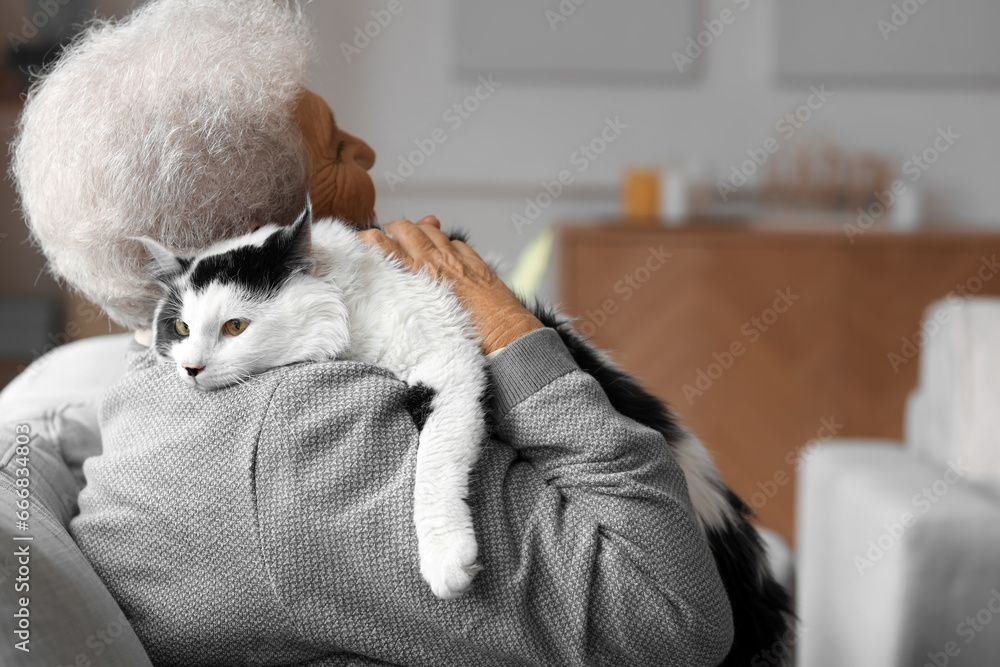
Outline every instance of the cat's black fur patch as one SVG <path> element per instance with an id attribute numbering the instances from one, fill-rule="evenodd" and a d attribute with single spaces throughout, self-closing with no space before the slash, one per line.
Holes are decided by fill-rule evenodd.
<path id="1" fill-rule="evenodd" d="M 309 226 L 312 216 L 307 208 L 292 226 L 281 229 L 270 235 L 261 246 L 241 246 L 227 252 L 207 257 L 197 263 L 186 280 L 196 290 L 201 290 L 213 283 L 234 284 L 252 293 L 271 296 L 294 274 L 308 267 L 309 257 Z"/>
<path id="2" fill-rule="evenodd" d="M 724 531 L 708 531 L 708 542 L 732 607 L 734 624 L 734 642 L 722 666 L 765 664 L 763 651 L 767 650 L 781 664 L 787 663 L 787 656 L 794 652 L 794 639 L 787 634 L 794 619 L 793 603 L 789 593 L 766 569 L 762 575 L 754 570 L 753 564 L 767 560 L 761 538 L 750 522 L 753 512 L 732 490 L 725 489 L 730 503 L 738 512 L 742 520 L 728 525 Z M 784 660 L 776 654 L 779 645 L 783 646 L 786 653 Z"/>
<path id="3" fill-rule="evenodd" d="M 761 538 L 750 522 L 754 513 L 737 495 L 727 488 L 723 488 L 724 495 L 739 518 L 719 531 L 708 531 L 707 540 L 732 608 L 734 623 L 734 640 L 729 652 L 719 667 L 745 667 L 763 660 L 762 652 L 784 641 L 794 619 L 793 603 L 789 592 L 775 580 L 766 564 L 766 556 Z M 673 449 L 685 433 L 668 407 L 644 389 L 634 378 L 604 362 L 601 355 L 588 341 L 566 325 L 556 312 L 537 304 L 530 309 L 542 323 L 557 331 L 578 365 L 598 381 L 615 410 L 625 416 L 662 434 L 668 446 Z"/>
<path id="4" fill-rule="evenodd" d="M 422 384 L 417 384 L 407 388 L 405 402 L 405 406 L 411 417 L 418 431 L 421 431 L 431 413 L 432 409 L 431 403 L 435 394 L 434 389 Z"/>
<path id="5" fill-rule="evenodd" d="M 618 369 L 603 362 L 600 354 L 583 336 L 573 335 L 564 327 L 559 327 L 559 320 L 555 311 L 536 304 L 532 309 L 535 315 L 545 326 L 556 329 L 572 356 L 581 369 L 598 380 L 616 411 L 661 433 L 670 447 L 685 436 L 685 431 L 679 426 L 675 417 L 669 408 L 658 399 L 643 389 L 635 379 Z"/>

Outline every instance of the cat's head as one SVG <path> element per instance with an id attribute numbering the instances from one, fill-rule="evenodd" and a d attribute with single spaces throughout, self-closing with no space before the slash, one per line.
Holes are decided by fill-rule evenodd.
<path id="1" fill-rule="evenodd" d="M 140 239 L 154 260 L 149 272 L 163 291 L 155 311 L 153 330 L 153 345 L 159 356 L 176 364 L 176 369 L 183 380 L 203 390 L 215 389 L 235 383 L 257 373 L 284 363 L 281 347 L 287 337 L 286 308 L 274 306 L 288 283 L 310 267 L 311 208 L 309 204 L 292 226 L 265 225 L 245 235 L 215 244 L 191 257 L 181 257 L 149 238 Z"/>

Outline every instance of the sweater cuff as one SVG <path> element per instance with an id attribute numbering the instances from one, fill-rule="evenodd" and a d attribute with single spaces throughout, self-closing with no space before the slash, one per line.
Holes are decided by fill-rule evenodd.
<path id="1" fill-rule="evenodd" d="M 493 382 L 492 412 L 496 420 L 500 420 L 517 405 L 553 381 L 578 367 L 556 331 L 551 328 L 543 328 L 528 333 L 505 347 L 489 360 L 489 369 Z"/>

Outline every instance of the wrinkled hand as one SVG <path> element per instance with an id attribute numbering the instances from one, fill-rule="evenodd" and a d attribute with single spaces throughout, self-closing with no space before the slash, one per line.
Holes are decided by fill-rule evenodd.
<path id="1" fill-rule="evenodd" d="M 423 270 L 438 281 L 448 286 L 461 301 L 470 314 L 479 334 L 483 351 L 487 354 L 506 346 L 529 332 L 543 327 L 542 323 L 527 310 L 481 257 L 463 241 L 451 241 L 440 229 L 440 223 L 434 216 L 429 216 L 416 223 L 406 220 L 400 220 L 384 225 L 385 233 L 379 230 L 366 230 L 359 233 L 362 240 L 379 249 L 388 256 L 396 257 L 414 272 Z"/>

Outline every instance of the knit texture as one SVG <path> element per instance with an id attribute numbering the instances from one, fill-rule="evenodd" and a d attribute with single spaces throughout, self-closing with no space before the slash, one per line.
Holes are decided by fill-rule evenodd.
<path id="1" fill-rule="evenodd" d="M 170 365 L 158 363 L 151 350 L 132 349 L 127 374 L 104 398 L 100 414 L 105 453 L 85 462 L 87 486 L 80 496 L 80 514 L 71 524 L 72 535 L 118 601 L 156 665 L 394 665 L 438 667 L 604 665 L 714 665 L 726 654 L 733 631 L 729 605 L 706 543 L 696 527 L 683 476 L 660 435 L 614 412 L 597 382 L 575 366 L 553 330 L 541 330 L 513 343 L 493 360 L 496 430 L 475 470 L 470 498 L 483 568 L 464 598 L 438 601 L 420 577 L 412 515 L 412 496 L 418 432 L 406 407 L 407 386 L 382 369 L 354 362 L 331 361 L 282 367 L 230 388 L 204 394 L 184 384 Z"/>

